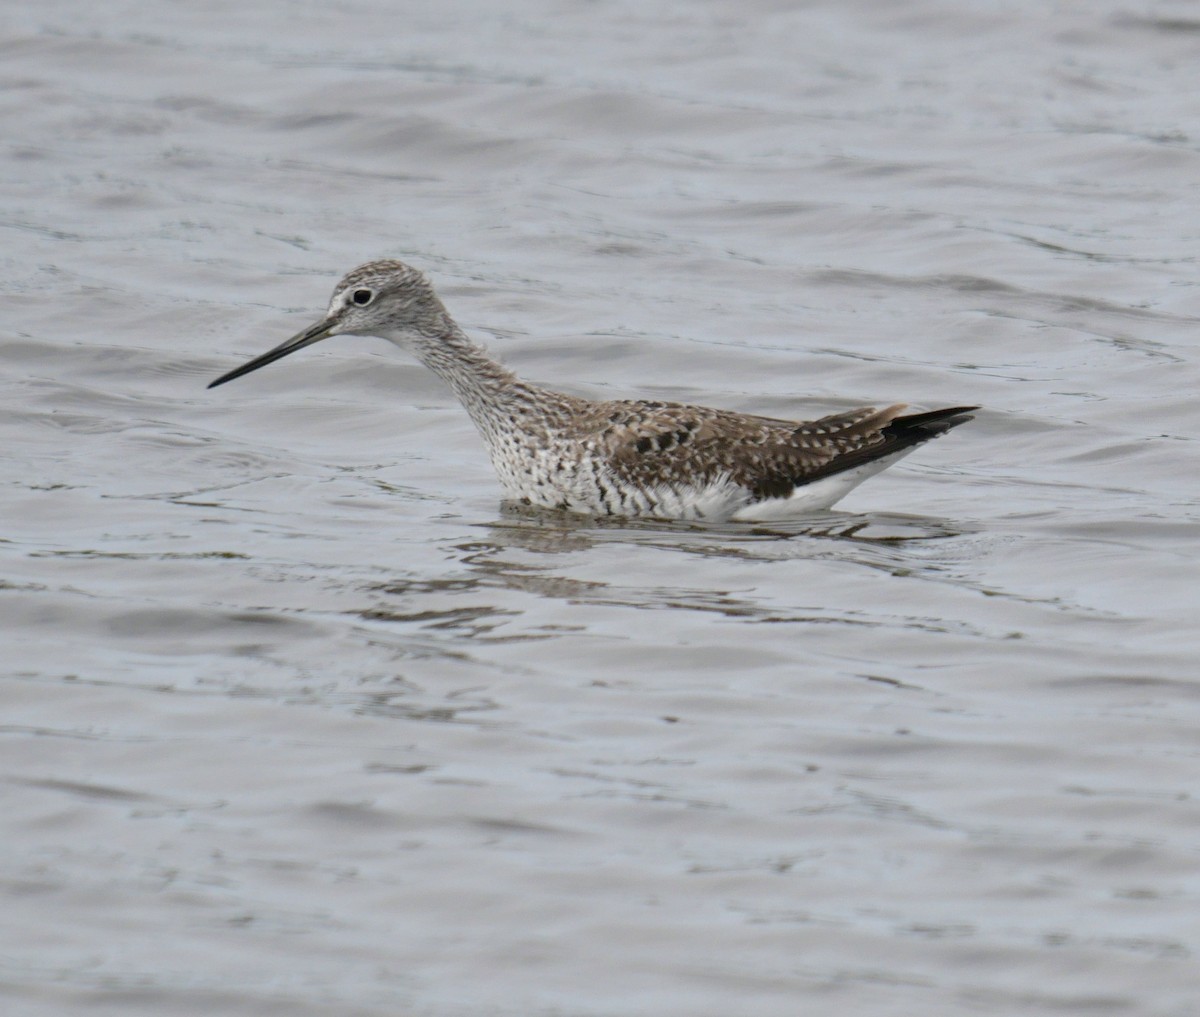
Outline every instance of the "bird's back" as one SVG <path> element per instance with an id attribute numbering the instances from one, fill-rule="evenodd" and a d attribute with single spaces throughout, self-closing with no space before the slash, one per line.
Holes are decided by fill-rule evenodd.
<path id="1" fill-rule="evenodd" d="M 534 504 L 596 514 L 724 519 L 750 511 L 796 515 L 826 506 L 795 498 L 799 490 L 844 473 L 843 484 L 823 484 L 820 491 L 846 490 L 921 443 L 968 419 L 964 407 L 903 417 L 903 406 L 861 408 L 802 423 L 685 404 L 642 400 L 588 401 L 546 392 L 548 406 L 528 410 L 543 419 L 532 427 L 526 414 L 514 423 L 514 435 L 490 440 L 493 460 L 511 496 Z"/>

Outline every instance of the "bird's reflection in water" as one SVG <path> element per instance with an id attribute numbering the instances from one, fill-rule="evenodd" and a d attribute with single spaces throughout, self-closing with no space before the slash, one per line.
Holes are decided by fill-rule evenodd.
<path id="1" fill-rule="evenodd" d="M 861 514 L 826 512 L 804 519 L 768 524 L 625 519 L 606 517 L 595 518 L 507 503 L 502 506 L 501 520 L 486 525 L 499 541 L 541 553 L 581 550 L 599 543 L 619 541 L 702 554 L 754 557 L 754 550 L 770 543 L 791 542 L 793 546 L 788 553 L 764 553 L 763 558 L 810 557 L 830 549 L 819 541 L 841 541 L 867 545 L 894 546 L 959 537 L 974 531 L 961 523 L 935 517 L 888 513 Z"/>
<path id="2" fill-rule="evenodd" d="M 429 687 L 400 679 L 373 684 L 361 710 L 437 722 L 487 724 L 496 707 L 490 690 L 494 672 L 561 655 L 564 667 L 595 637 L 608 644 L 628 626 L 641 628 L 646 610 L 720 618 L 745 624 L 784 623 L 801 627 L 839 625 L 854 630 L 897 625 L 920 629 L 940 626 L 939 619 L 908 613 L 909 591 L 887 597 L 893 607 L 884 611 L 859 598 L 865 574 L 954 583 L 953 561 L 971 553 L 960 539 L 969 529 L 942 519 L 906 515 L 829 513 L 784 525 L 722 524 L 613 520 L 509 507 L 496 519 L 476 525 L 477 537 L 463 541 L 461 528 L 445 547 L 448 559 L 443 574 L 394 575 L 363 588 L 368 604 L 354 613 L 382 630 L 380 638 L 402 647 L 405 658 L 436 660 L 439 680 Z M 560 644 L 517 656 L 496 654 L 501 645 L 551 641 Z M 445 681 L 450 674 L 463 679 L 447 694 Z M 619 613 L 635 609 L 637 618 Z"/>
<path id="3" fill-rule="evenodd" d="M 521 624 L 522 603 L 495 595 L 501 590 L 576 604 L 586 603 L 708 611 L 735 617 L 778 617 L 778 599 L 767 606 L 754 588 L 731 589 L 728 574 L 699 566 L 694 571 L 695 585 L 682 586 L 645 578 L 655 572 L 645 556 L 658 552 L 749 563 L 840 560 L 880 571 L 909 576 L 925 570 L 933 579 L 941 569 L 941 556 L 930 552 L 930 544 L 965 535 L 966 528 L 940 519 L 907 515 L 826 513 L 808 520 L 770 526 L 600 519 L 507 505 L 498 520 L 480 525 L 480 538 L 452 545 L 461 571 L 441 579 L 399 579 L 372 587 L 377 603 L 368 617 L 413 623 L 484 639 L 547 638 L 544 626 L 531 631 Z M 624 544 L 644 557 L 626 569 L 601 566 L 592 551 Z M 480 593 L 487 593 L 487 604 L 478 603 Z M 810 617 L 806 609 L 795 617 Z"/>

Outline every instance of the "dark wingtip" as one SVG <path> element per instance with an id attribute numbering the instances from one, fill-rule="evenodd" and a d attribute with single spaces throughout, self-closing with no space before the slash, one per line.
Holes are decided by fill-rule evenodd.
<path id="1" fill-rule="evenodd" d="M 974 419 L 971 414 L 980 406 L 960 406 L 895 417 L 880 429 L 882 440 L 845 453 L 834 455 L 829 461 L 792 482 L 793 488 L 895 455 L 939 436 L 959 425 Z"/>
<path id="2" fill-rule="evenodd" d="M 915 432 L 923 433 L 927 437 L 932 438 L 973 419 L 972 413 L 981 408 L 977 406 L 960 406 L 895 417 L 884 429 L 885 433 L 889 432 L 898 436 Z"/>

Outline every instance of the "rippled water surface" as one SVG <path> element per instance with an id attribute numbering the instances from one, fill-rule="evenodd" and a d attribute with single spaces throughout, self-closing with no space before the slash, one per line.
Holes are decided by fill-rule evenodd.
<path id="1" fill-rule="evenodd" d="M 528 1017 L 1062 1014 L 1184 1016 L 1200 1012 L 1200 862 L 1196 412 L 1200 18 L 1186 2 L 542 2 L 391 4 L 376 0 L 89 4 L 49 0 L 0 13 L 3 98 L 0 631 L 3 654 L 0 989 L 4 1014 Z M 785 527 L 624 524 L 507 512 L 472 425 L 440 384 L 381 340 L 339 338 L 211 393 L 204 383 L 313 321 L 343 270 L 382 255 L 424 267 L 461 323 L 521 373 L 582 394 L 660 396 L 798 418 L 866 403 L 983 404 L 981 416 L 853 493 L 833 514 Z"/>

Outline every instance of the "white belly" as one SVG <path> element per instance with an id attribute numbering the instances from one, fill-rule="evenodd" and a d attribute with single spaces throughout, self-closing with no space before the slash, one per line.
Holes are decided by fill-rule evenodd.
<path id="1" fill-rule="evenodd" d="M 736 521 L 778 521 L 800 517 L 827 510 L 860 483 L 884 470 L 914 449 L 908 448 L 896 454 L 813 482 L 796 488 L 789 497 L 765 500 L 744 506 L 733 513 L 731 518 Z"/>

